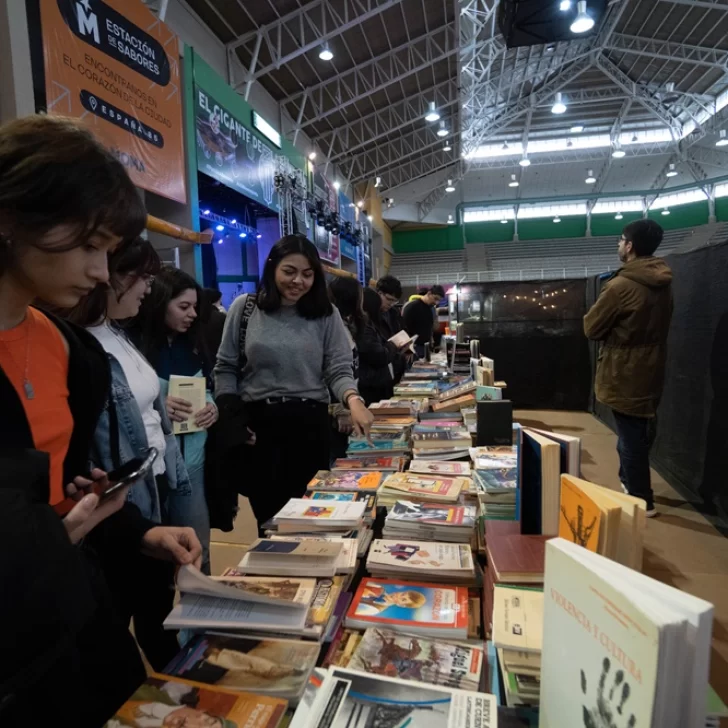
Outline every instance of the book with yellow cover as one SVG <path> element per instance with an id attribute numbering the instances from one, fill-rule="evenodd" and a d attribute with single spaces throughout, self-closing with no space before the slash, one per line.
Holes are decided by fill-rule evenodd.
<path id="1" fill-rule="evenodd" d="M 105 724 L 107 728 L 117 728 L 121 726 L 133 728 L 149 728 L 156 726 L 222 726 L 226 728 L 278 728 L 287 707 L 287 701 L 282 699 L 225 689 L 175 677 L 158 674 L 152 674 L 117 711 L 112 719 Z"/>
<path id="2" fill-rule="evenodd" d="M 558 536 L 564 538 L 595 552 L 599 551 L 600 528 L 602 515 L 601 509 L 588 495 L 567 477 L 562 474 L 561 479 L 561 500 Z"/>

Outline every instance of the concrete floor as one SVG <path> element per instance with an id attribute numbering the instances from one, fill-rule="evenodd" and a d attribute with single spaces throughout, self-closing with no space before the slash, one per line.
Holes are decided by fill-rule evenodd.
<path id="1" fill-rule="evenodd" d="M 659 516 L 647 522 L 643 571 L 650 576 L 715 604 L 711 668 L 711 683 L 723 700 L 728 703 L 728 567 L 728 541 L 700 514 L 653 471 L 653 484 Z M 609 429 L 588 413 L 549 411 L 518 411 L 513 417 L 523 425 L 552 430 L 580 437 L 582 441 L 582 474 L 585 479 L 619 490 L 618 461 L 615 436 Z M 236 522 L 234 531 L 228 534 L 213 530 L 211 553 L 213 574 L 219 574 L 225 568 L 237 564 L 244 552 L 243 545 L 252 542 L 256 536 L 255 522 L 246 499 L 241 499 L 241 510 Z"/>

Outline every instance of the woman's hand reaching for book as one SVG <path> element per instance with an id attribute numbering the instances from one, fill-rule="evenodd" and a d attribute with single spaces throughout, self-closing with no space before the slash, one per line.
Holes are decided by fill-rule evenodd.
<path id="1" fill-rule="evenodd" d="M 99 523 L 120 509 L 124 504 L 128 490 L 128 486 L 120 489 L 100 503 L 99 496 L 93 493 L 87 493 L 88 488 L 95 482 L 102 487 L 108 486 L 105 472 L 99 469 L 94 469 L 91 474 L 93 481 L 79 476 L 65 488 L 66 495 L 79 501 L 62 520 L 72 543 L 76 544 L 92 530 Z"/>
<path id="2" fill-rule="evenodd" d="M 360 437 L 366 437 L 369 442 L 371 442 L 370 435 L 371 426 L 374 420 L 374 416 L 369 410 L 361 399 L 357 397 L 351 397 L 348 402 L 353 429 L 355 434 Z"/>
<path id="3" fill-rule="evenodd" d="M 142 551 L 147 555 L 162 560 L 171 561 L 179 565 L 193 565 L 199 569 L 202 561 L 202 547 L 194 529 L 187 527 L 170 527 L 160 526 L 151 528 L 144 536 L 142 540 Z"/>

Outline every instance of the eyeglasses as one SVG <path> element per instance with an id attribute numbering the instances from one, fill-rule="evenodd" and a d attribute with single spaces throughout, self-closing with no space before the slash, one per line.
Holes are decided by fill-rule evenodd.
<path id="1" fill-rule="evenodd" d="M 388 294 L 384 294 L 384 300 L 393 305 L 397 303 L 398 303 L 399 299 L 398 298 Z"/>

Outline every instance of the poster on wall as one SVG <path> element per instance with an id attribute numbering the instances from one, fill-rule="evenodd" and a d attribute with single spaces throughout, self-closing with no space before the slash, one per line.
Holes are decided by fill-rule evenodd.
<path id="1" fill-rule="evenodd" d="M 138 0 L 40 0 L 41 33 L 44 59 L 46 104 L 48 113 L 82 118 L 124 166 L 137 186 L 178 202 L 186 202 L 185 170 L 178 38 Z"/>
<path id="2" fill-rule="evenodd" d="M 313 241 L 317 248 L 322 260 L 336 267 L 340 266 L 339 236 L 330 233 L 324 228 L 314 224 L 313 229 Z M 318 169 L 313 176 L 314 196 L 316 200 L 322 200 L 331 212 L 338 212 L 338 192 Z"/>
<path id="3" fill-rule="evenodd" d="M 215 100 L 209 93 L 195 85 L 195 115 L 198 170 L 267 207 L 276 211 L 280 210 L 278 195 L 274 186 L 274 177 L 277 171 L 295 175 L 303 182 L 303 174 L 292 165 L 287 157 L 263 140 L 239 119 Z"/>

